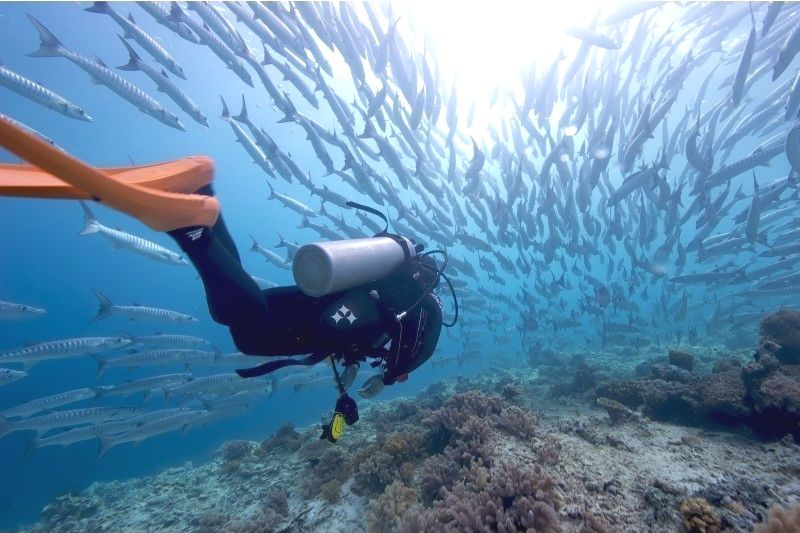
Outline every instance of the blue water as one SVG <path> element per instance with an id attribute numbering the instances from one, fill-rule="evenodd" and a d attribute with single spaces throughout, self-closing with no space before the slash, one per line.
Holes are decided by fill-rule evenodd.
<path id="1" fill-rule="evenodd" d="M 216 192 L 248 273 L 285 285 L 293 283 L 290 271 L 271 267 L 260 255 L 248 251 L 251 233 L 266 248 L 278 243 L 278 236 L 301 243 L 320 240 L 312 230 L 297 229 L 298 215 L 269 199 L 265 174 L 236 142 L 230 127 L 220 118 L 222 94 L 233 114 L 238 113 L 243 93 L 253 122 L 264 127 L 285 153 L 289 153 L 318 186 L 325 185 L 364 203 L 373 203 L 325 173 L 303 131 L 297 124 L 276 124 L 283 114 L 273 108 L 256 75 L 251 71 L 255 88 L 248 87 L 207 48 L 179 39 L 135 4 L 113 4 L 118 13 L 131 12 L 139 25 L 158 40 L 182 65 L 189 81 L 173 79 L 200 105 L 212 126 L 206 130 L 184 114 L 142 73 L 116 71 L 177 113 L 188 131 L 173 130 L 140 112 L 105 87 L 90 83 L 87 74 L 65 59 L 25 57 L 38 47 L 38 35 L 24 14 L 29 13 L 41 20 L 68 48 L 90 57 L 98 55 L 112 68 L 129 60 L 116 35 L 122 31 L 107 15 L 87 13 L 74 3 L 0 3 L 0 62 L 82 106 L 95 120 L 91 125 L 61 116 L 0 87 L 0 111 L 42 132 L 77 157 L 98 166 L 142 164 L 202 153 L 213 157 L 216 167 Z M 226 329 L 210 320 L 201 284 L 191 266 L 173 267 L 115 249 L 99 235 L 76 236 L 83 226 L 83 214 L 76 201 L 0 199 L 0 299 L 47 308 L 47 316 L 29 321 L 0 322 L 0 351 L 33 342 L 91 335 L 178 333 L 205 337 L 226 353 L 236 351 Z M 0 440 L 0 529 L 32 520 L 53 495 L 97 481 L 152 474 L 170 465 L 205 460 L 220 443 L 233 438 L 261 439 L 287 421 L 301 426 L 316 423 L 331 409 L 337 393 L 332 386 L 298 393 L 282 390 L 235 418 L 150 439 L 138 446 L 119 445 L 97 461 L 97 442 L 86 441 L 63 448 L 46 447 L 19 464 L 28 433 L 16 432 Z M 535 345 L 578 352 L 601 350 L 602 318 L 579 312 L 593 288 L 569 272 L 575 261 L 586 272 L 581 257 L 537 264 L 530 279 L 514 279 L 497 267 L 505 287 L 490 281 L 477 265 L 478 257 L 459 243 L 450 250 L 474 264 L 480 275 L 479 287 L 517 299 L 522 288 L 536 295 L 538 329 L 520 331 L 520 306 L 487 299 L 480 312 L 466 311 L 455 333 L 443 333 L 434 359 L 444 359 L 472 348 L 480 350 L 486 363 L 513 358 L 526 368 L 528 351 Z M 630 262 L 621 242 L 611 251 L 600 239 L 601 256 L 592 256 L 588 269 L 596 278 L 621 287 L 641 311 L 633 314 L 644 333 L 631 344 L 668 346 L 680 337 L 687 343 L 690 327 L 701 326 L 698 344 L 724 341 L 727 330 L 703 328 L 715 311 L 718 299 L 733 290 L 725 287 L 673 286 L 640 270 L 629 295 Z M 0 387 L 0 409 L 42 396 L 91 385 L 108 385 L 153 374 L 152 370 L 113 369 L 95 381 L 96 362 L 89 357 L 39 363 L 25 379 Z M 88 326 L 98 304 L 91 290 L 100 291 L 122 306 L 137 303 L 193 314 L 200 322 L 169 327 L 110 318 Z M 380 395 L 381 400 L 416 392 L 445 375 L 476 372 L 476 366 L 436 368 L 425 364 L 408 382 L 390 387 Z M 172 240 L 131 218 L 100 205 L 92 205 L 99 221 L 177 250 Z M 714 61 L 692 73 L 667 117 L 670 134 Z M 313 110 L 288 83 L 281 84 L 298 108 L 331 130 L 341 132 L 319 91 L 320 111 Z M 734 258 L 736 266 L 771 262 L 744 253 L 698 264 L 691 253 L 683 272 L 708 271 Z M 330 82 L 346 103 L 353 100 L 353 86 L 345 64 L 331 56 L 337 76 Z M 479 114 L 495 127 L 514 116 L 508 98 L 498 107 L 480 106 Z M 299 184 L 276 180 L 276 188 L 318 210 L 321 203 Z M 786 176 L 790 167 L 782 155 L 756 173 L 761 184 Z M 535 283 L 548 285 L 566 271 L 570 285 L 549 301 L 534 291 Z M 686 292 L 689 299 L 689 318 L 678 322 L 660 312 L 662 297 L 672 309 Z M 727 163 L 742 157 L 765 139 L 749 138 L 738 144 Z M 764 77 L 747 94 L 757 103 L 775 88 Z M 653 161 L 661 145 L 660 126 L 645 150 L 644 162 Z M 672 187 L 684 164 L 681 145 L 668 173 Z M 728 91 L 713 81 L 706 96 L 709 107 Z M 752 177 L 747 173 L 732 180 L 732 192 L 741 184 L 745 193 L 752 192 Z M 609 166 L 612 184 L 618 185 L 623 177 L 617 167 L 617 146 Z M 631 95 L 650 93 L 652 80 L 633 83 Z M 694 237 L 694 217 L 683 228 L 681 242 L 685 245 Z M 608 310 L 603 311 L 608 320 L 626 324 L 630 315 Z M 580 328 L 555 328 L 553 322 L 570 319 L 574 312 Z M 643 257 L 650 257 L 665 237 L 660 224 L 658 235 Z M 712 233 L 721 233 L 734 227 L 730 215 Z M 674 249 L 666 265 L 668 275 L 677 274 Z M 488 140 L 487 128 L 461 131 Z M 519 257 L 516 247 L 500 250 L 513 262 Z M 720 69 L 715 81 L 735 70 L 735 62 Z M 498 169 L 487 155 L 487 173 L 497 177 Z M 461 155 L 462 170 L 473 155 L 469 147 Z M 16 158 L 0 150 L 0 162 L 19 162 Z M 578 47 L 574 40 L 563 48 L 570 58 Z M 343 164 L 338 150 L 331 150 L 336 169 Z M 745 39 L 749 28 L 744 23 L 735 34 Z M 117 402 L 135 406 L 138 395 Z M 730 213 L 734 216 L 747 206 L 743 200 Z M 250 43 L 256 57 L 261 57 L 261 45 Z M 472 221 L 466 231 L 477 235 L 478 228 Z M 675 68 L 687 49 L 670 61 Z M 159 408 L 158 400 L 150 400 L 145 407 Z M 690 206 L 687 185 L 683 208 Z M 596 209 L 600 196 L 595 192 L 592 202 Z M 544 235 L 536 235 L 537 245 L 545 242 Z M 635 235 L 635 224 L 625 231 Z"/>

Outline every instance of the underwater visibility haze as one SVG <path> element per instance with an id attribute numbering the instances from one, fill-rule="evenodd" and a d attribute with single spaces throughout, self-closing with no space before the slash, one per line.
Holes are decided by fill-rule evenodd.
<path id="1" fill-rule="evenodd" d="M 10 122 L 44 140 L 56 160 L 64 153 L 146 188 L 170 188 L 144 179 L 158 171 L 196 177 L 189 192 L 215 196 L 225 218 L 203 222 L 171 226 L 119 202 L 51 179 L 0 147 L 0 528 L 27 531 L 748 531 L 795 531 L 800 523 L 800 454 L 800 271 L 800 4 L 789 2 L 480 2 L 235 2 L 0 2 L 0 146 L 10 147 Z M 342 302 L 294 288 L 304 244 L 372 238 L 368 254 L 339 264 L 339 276 L 366 277 L 359 297 Z M 357 335 L 348 328 L 374 306 L 376 323 L 390 325 L 359 367 L 326 358 Z M 312 354 L 315 365 L 290 366 L 250 378 L 235 373 L 270 361 L 230 319 L 231 314 L 276 355 Z M 268 302 L 253 308 L 236 304 L 240 285 Z M 420 294 L 396 288 L 394 276 L 416 260 L 408 286 Z M 372 261 L 383 254 L 397 259 L 381 276 Z M 200 183 L 212 160 L 213 190 Z M 283 337 L 292 337 L 309 350 L 286 348 Z M 386 216 L 389 232 L 414 241 L 375 236 L 383 231 Z M 247 272 L 234 288 L 217 283 Z M 215 252 L 197 252 L 209 238 Z M 36 178 L 53 187 L 31 189 Z"/>

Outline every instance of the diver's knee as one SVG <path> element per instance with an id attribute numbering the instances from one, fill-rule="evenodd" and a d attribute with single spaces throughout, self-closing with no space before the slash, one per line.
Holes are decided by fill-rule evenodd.
<path id="1" fill-rule="evenodd" d="M 247 355 L 259 355 L 264 353 L 263 345 L 262 347 L 257 336 L 248 331 L 243 331 L 238 328 L 231 327 L 229 328 L 232 339 L 237 349 L 241 352 Z"/>

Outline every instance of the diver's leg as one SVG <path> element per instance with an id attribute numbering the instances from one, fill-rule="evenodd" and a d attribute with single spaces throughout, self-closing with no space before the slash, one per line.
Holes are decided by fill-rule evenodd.
<path id="1" fill-rule="evenodd" d="M 192 262 L 200 276 L 205 288 L 210 312 L 215 321 L 231 327 L 235 326 L 258 332 L 259 326 L 263 327 L 267 319 L 267 310 L 266 299 L 257 285 L 243 269 L 237 259 L 224 244 L 220 235 L 230 237 L 224 227 L 219 227 L 221 217 L 213 227 L 195 226 L 174 230 L 168 232 Z"/>
<path id="2" fill-rule="evenodd" d="M 225 223 L 221 213 L 213 227 L 214 234 L 233 257 L 237 263 L 241 264 L 241 259 L 234 241 Z M 211 184 L 207 184 L 196 191 L 196 194 L 213 197 L 215 194 Z"/>

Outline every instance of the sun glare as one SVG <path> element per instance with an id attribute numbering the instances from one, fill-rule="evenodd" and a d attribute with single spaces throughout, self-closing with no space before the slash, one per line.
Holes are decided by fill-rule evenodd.
<path id="1" fill-rule="evenodd" d="M 453 2 L 412 0 L 392 5 L 395 13 L 407 19 L 417 37 L 425 40 L 425 44 L 437 57 L 446 90 L 456 79 L 460 116 L 466 116 L 474 102 L 476 106 L 474 128 L 489 121 L 490 104 L 495 93 L 503 94 L 521 89 L 522 74 L 533 68 L 540 77 L 562 51 L 571 57 L 580 43 L 564 34 L 565 28 L 590 25 L 593 17 L 602 6 L 603 14 L 614 9 L 616 2 L 538 1 Z M 493 108 L 490 112 L 496 116 L 499 110 Z"/>

